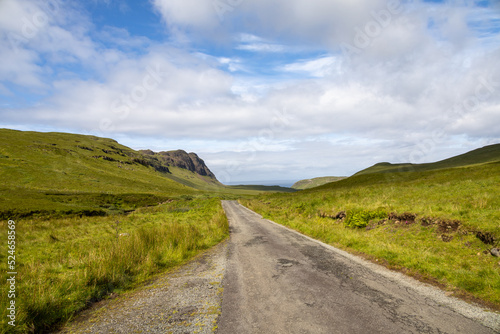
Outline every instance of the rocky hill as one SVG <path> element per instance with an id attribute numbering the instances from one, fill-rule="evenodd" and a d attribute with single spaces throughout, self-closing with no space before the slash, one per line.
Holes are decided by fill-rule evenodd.
<path id="1" fill-rule="evenodd" d="M 188 153 L 182 150 L 169 151 L 156 153 L 150 150 L 143 150 L 138 151 L 145 156 L 156 160 L 160 162 L 166 168 L 172 166 L 188 170 L 202 176 L 206 176 L 215 180 L 217 180 L 215 176 L 206 165 L 204 161 L 195 153 Z"/>
<path id="2" fill-rule="evenodd" d="M 129 193 L 156 192 L 177 194 L 191 192 L 195 189 L 210 187 L 222 187 L 215 176 L 200 158 L 194 153 L 187 153 L 181 150 L 168 152 L 136 151 L 111 139 L 66 133 L 46 133 L 0 129 L 0 173 L 1 177 L 0 190 L 15 187 L 26 189 L 89 192 L 120 192 Z"/>

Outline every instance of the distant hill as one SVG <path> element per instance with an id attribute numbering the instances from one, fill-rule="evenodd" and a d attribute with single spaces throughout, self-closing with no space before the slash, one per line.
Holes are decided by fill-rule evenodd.
<path id="1" fill-rule="evenodd" d="M 291 188 L 299 190 L 302 190 L 317 187 L 328 183 L 333 182 L 339 181 L 346 178 L 347 177 L 340 177 L 328 176 L 326 177 L 320 177 L 309 179 L 300 180 L 293 184 Z"/>
<path id="2" fill-rule="evenodd" d="M 459 167 L 463 167 L 480 164 L 500 161 L 500 144 L 494 144 L 468 152 L 464 154 L 460 155 L 433 163 L 415 164 L 406 163 L 398 164 L 394 164 L 386 162 L 376 164 L 353 175 L 361 175 L 377 173 L 392 173 L 399 172 L 418 171 L 416 172 Z"/>
<path id="3" fill-rule="evenodd" d="M 228 188 L 238 190 L 248 190 L 262 192 L 294 192 L 297 190 L 291 188 L 279 186 L 252 185 L 232 185 L 230 186 L 225 186 Z"/>

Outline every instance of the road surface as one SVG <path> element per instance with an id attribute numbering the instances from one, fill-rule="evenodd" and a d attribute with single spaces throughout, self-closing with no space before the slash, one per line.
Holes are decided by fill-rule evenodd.
<path id="1" fill-rule="evenodd" d="M 224 285 L 222 312 L 218 325 L 217 334 L 271 333 L 322 333 L 359 334 L 390 333 L 458 333 L 475 334 L 500 332 L 500 314 L 488 312 L 453 298 L 446 297 L 443 292 L 381 267 L 320 243 L 272 222 L 268 221 L 234 201 L 222 201 L 230 224 L 231 237 L 228 247 L 228 260 Z"/>

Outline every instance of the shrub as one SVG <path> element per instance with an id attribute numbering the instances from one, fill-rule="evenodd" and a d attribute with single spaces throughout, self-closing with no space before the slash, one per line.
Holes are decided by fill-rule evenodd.
<path id="1" fill-rule="evenodd" d="M 367 226 L 371 219 L 381 219 L 387 217 L 387 213 L 383 209 L 371 210 L 358 209 L 348 210 L 346 218 L 344 222 L 345 226 L 352 228 L 363 228 Z"/>

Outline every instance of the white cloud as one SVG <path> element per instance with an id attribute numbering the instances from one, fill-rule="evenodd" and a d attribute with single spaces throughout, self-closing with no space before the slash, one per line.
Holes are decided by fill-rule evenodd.
<path id="1" fill-rule="evenodd" d="M 301 74 L 305 74 L 312 77 L 324 77 L 333 73 L 339 73 L 341 69 L 341 65 L 339 59 L 333 56 L 326 56 L 315 59 L 309 60 L 304 60 L 282 66 L 277 70 L 288 72 L 293 72 Z"/>
<path id="2" fill-rule="evenodd" d="M 41 115 L 34 109 L 33 118 L 47 119 L 68 127 L 77 125 L 84 129 L 99 129 L 109 136 L 115 133 L 128 133 L 175 138 L 189 137 L 222 140 L 226 138 L 256 138 L 260 133 L 269 134 L 270 124 L 275 112 L 286 110 L 289 116 L 286 126 L 280 133 L 280 137 L 297 139 L 333 133 L 383 140 L 395 140 L 444 128 L 453 134 L 466 133 L 473 128 L 452 126 L 455 122 L 472 117 L 478 120 L 473 132 L 478 133 L 499 111 L 493 107 L 499 98 L 493 94 L 476 106 L 477 110 L 470 112 L 466 109 L 457 115 L 452 106 L 474 95 L 481 84 L 477 76 L 465 70 L 457 72 L 446 57 L 436 58 L 434 63 L 426 64 L 426 59 L 411 60 L 404 64 L 379 64 L 375 67 L 354 65 L 332 73 L 331 68 L 336 66 L 333 57 L 290 64 L 286 69 L 290 71 L 303 71 L 319 77 L 313 80 L 264 85 L 259 89 L 259 79 L 249 83 L 211 66 L 213 61 L 173 49 L 152 48 L 147 55 L 134 59 L 123 59 L 110 68 L 104 82 L 72 80 L 53 83 L 58 92 Z M 490 71 L 500 72 L 492 57 L 491 62 L 479 61 L 472 64 L 474 71 L 482 63 Z M 160 82 L 155 82 L 151 75 L 151 71 L 160 73 Z M 480 87 L 478 92 L 483 95 L 490 91 Z M 102 120 L 111 120 L 111 126 Z M 222 63 L 232 62 L 226 58 Z"/>
<path id="3" fill-rule="evenodd" d="M 31 88 L 43 88 L 45 85 L 42 78 L 42 74 L 43 70 L 41 66 L 37 65 L 39 58 L 37 53 L 29 50 L 19 50 L 16 52 L 9 48 L 7 42 L 3 43 L 0 43 L 0 57 L 2 60 L 0 63 L 0 80 L 6 82 L 8 81 L 21 86 Z"/>
<path id="4" fill-rule="evenodd" d="M 236 39 L 239 44 L 236 47 L 237 50 L 242 50 L 259 53 L 280 53 L 287 52 L 291 51 L 291 48 L 284 45 L 274 43 L 264 38 L 255 35 L 249 34 L 242 34 Z"/>
<path id="5" fill-rule="evenodd" d="M 361 26 L 373 18 L 369 15 L 373 11 L 379 12 L 388 9 L 389 4 L 395 1 L 379 0 L 276 0 L 271 2 L 264 0 L 242 1 L 229 2 L 208 0 L 178 0 L 174 1 L 166 0 L 155 0 L 153 3 L 162 15 L 168 26 L 172 29 L 176 26 L 188 27 L 191 32 L 219 41 L 221 33 L 241 33 L 248 36 L 257 35 L 272 40 L 278 37 L 307 44 L 312 44 L 336 42 L 346 38 L 350 40 L 356 26 Z M 225 4 L 222 8 L 215 5 L 221 3 Z"/>
<path id="6" fill-rule="evenodd" d="M 286 48 L 282 45 L 273 44 L 261 43 L 255 43 L 251 44 L 243 44 L 236 47 L 236 48 L 240 50 L 244 50 L 254 52 L 283 52 Z"/>
<path id="7" fill-rule="evenodd" d="M 0 53 L 3 65 L 0 65 L 0 80 L 9 82 L 26 88 L 49 89 L 50 83 L 47 79 L 47 74 L 53 71 L 49 66 L 63 63 L 88 64 L 92 61 L 100 58 L 95 44 L 88 36 L 88 21 L 80 15 L 77 9 L 56 0 L 46 2 L 38 1 L 23 1 L 5 0 L 0 3 Z"/>
<path id="8" fill-rule="evenodd" d="M 143 36 L 131 36 L 129 32 L 126 29 L 107 26 L 101 31 L 100 31 L 97 37 L 104 42 L 109 46 L 114 46 L 122 48 L 133 51 L 137 49 L 148 47 L 151 43 L 149 39 Z"/>
<path id="9" fill-rule="evenodd" d="M 243 33 L 239 35 L 239 41 L 243 43 L 253 43 L 264 42 L 266 41 L 262 38 L 255 35 L 246 33 Z"/>
<path id="10" fill-rule="evenodd" d="M 206 28 L 208 26 L 213 26 L 218 23 L 217 14 L 213 5 L 214 1 L 184 0 L 152 0 L 153 3 L 162 15 L 168 26 L 169 25 L 194 26 Z"/>
<path id="11" fill-rule="evenodd" d="M 226 66 L 228 71 L 231 72 L 248 72 L 248 71 L 242 63 L 241 59 L 235 58 L 220 57 L 218 60 L 220 64 Z"/>

